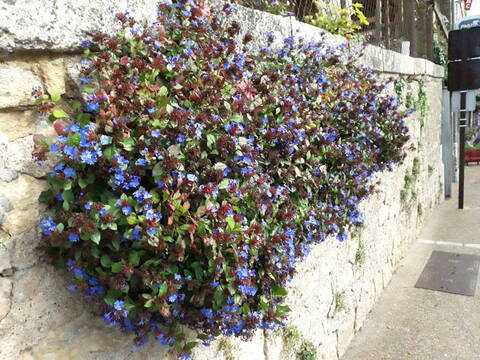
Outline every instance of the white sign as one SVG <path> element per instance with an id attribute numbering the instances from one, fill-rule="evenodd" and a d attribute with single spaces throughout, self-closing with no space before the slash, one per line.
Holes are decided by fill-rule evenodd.
<path id="1" fill-rule="evenodd" d="M 462 18 L 456 22 L 454 28 L 455 30 L 466 29 L 474 27 L 480 27 L 480 16 L 476 15 L 477 16 L 471 16 Z"/>
<path id="2" fill-rule="evenodd" d="M 476 95 L 478 90 L 469 90 L 464 92 L 466 92 L 466 108 L 461 110 L 460 106 L 460 96 L 461 92 L 460 91 L 456 91 L 452 92 L 452 104 L 451 102 L 452 107 L 451 108 L 453 112 L 459 112 L 462 110 L 469 111 L 475 111 L 476 107 Z"/>

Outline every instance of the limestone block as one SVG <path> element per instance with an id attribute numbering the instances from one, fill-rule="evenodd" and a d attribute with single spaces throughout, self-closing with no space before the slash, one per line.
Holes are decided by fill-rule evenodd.
<path id="1" fill-rule="evenodd" d="M 0 84 L 3 84 L 0 88 L 0 109 L 5 108 L 16 107 L 24 105 L 30 105 L 34 102 L 31 94 L 33 86 L 41 85 L 41 79 L 33 73 L 28 64 L 21 62 L 8 62 L 0 64 Z"/>
<path id="2" fill-rule="evenodd" d="M 415 63 L 412 57 L 403 55 L 391 50 L 383 49 L 383 71 L 391 73 L 395 73 L 409 75 L 414 74 L 414 67 Z"/>
<path id="3" fill-rule="evenodd" d="M 22 173 L 36 177 L 42 177 L 50 171 L 55 157 L 51 157 L 46 161 L 40 164 L 32 158 L 32 154 L 33 148 L 34 150 L 33 136 L 28 136 L 8 143 L 6 147 L 5 158 L 5 167 Z"/>
<path id="4" fill-rule="evenodd" d="M 3 274 L 4 271 L 10 269 L 11 267 L 10 255 L 10 251 L 11 243 L 9 242 L 0 240 L 0 274 Z"/>
<path id="5" fill-rule="evenodd" d="M 415 70 L 415 75 L 421 75 L 426 74 L 426 68 L 428 61 L 424 59 L 418 58 L 416 58 L 414 59 L 415 65 L 414 72 Z"/>
<path id="6" fill-rule="evenodd" d="M 9 52 L 31 50 L 47 50 L 51 52 L 62 52 L 79 50 L 81 39 L 86 39 L 89 34 L 105 31 L 110 33 L 119 26 L 113 15 L 128 10 L 139 20 L 146 20 L 151 23 L 155 20 L 157 0 L 120 0 L 116 1 L 102 0 L 92 1 L 88 0 L 66 1 L 44 0 L 23 0 L 10 2 L 0 2 L 0 17 L 3 21 L 0 25 L 0 52 Z"/>
<path id="7" fill-rule="evenodd" d="M 46 91 L 50 94 L 54 93 L 63 94 L 66 92 L 66 73 L 63 59 L 59 58 L 51 61 L 47 60 L 42 60 L 39 65 L 40 66 L 40 70 L 44 80 L 44 84 Z"/>
<path id="8" fill-rule="evenodd" d="M 244 7 L 240 7 L 238 13 L 234 15 L 237 22 L 239 22 L 242 26 L 240 40 L 246 32 L 254 35 L 250 46 L 253 51 L 258 51 L 265 47 L 266 41 L 265 32 L 272 32 L 276 38 L 273 47 L 280 47 L 283 43 L 283 39 L 291 35 L 291 29 L 290 18 L 282 16 L 270 14 L 260 11 Z"/>
<path id="9" fill-rule="evenodd" d="M 13 244 L 13 248 L 11 252 L 11 263 L 15 268 L 20 270 L 25 269 L 32 266 L 39 261 L 39 259 L 42 253 L 39 248 L 41 241 L 41 237 L 37 228 L 35 227 L 30 230 L 22 234 L 12 237 L 11 241 Z"/>
<path id="10" fill-rule="evenodd" d="M 370 67 L 378 71 L 383 71 L 383 49 L 371 45 L 367 45 L 364 50 L 363 52 L 363 56 L 359 59 L 359 62 L 368 67 Z"/>
<path id="11" fill-rule="evenodd" d="M 19 138 L 25 137 L 34 133 L 35 127 L 37 122 L 41 117 L 36 111 L 29 110 L 25 111 L 0 112 L 0 132 L 4 137 L 5 141 L 9 142 L 15 140 Z"/>
<path id="12" fill-rule="evenodd" d="M 0 195 L 6 196 L 13 208 L 7 215 L 2 226 L 3 229 L 11 235 L 15 235 L 20 234 L 28 230 L 37 225 L 40 216 L 44 206 L 38 202 L 38 197 L 42 191 L 46 190 L 48 186 L 46 182 L 39 180 L 27 175 L 22 175 L 14 181 L 0 185 Z"/>
<path id="13" fill-rule="evenodd" d="M 11 299 L 12 283 L 10 279 L 6 278 L 0 277 L 0 321 L 5 318 L 8 313 L 10 310 L 11 303 Z"/>

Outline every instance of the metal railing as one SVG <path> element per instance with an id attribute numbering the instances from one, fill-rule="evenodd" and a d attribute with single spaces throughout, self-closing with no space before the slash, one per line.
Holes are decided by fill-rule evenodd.
<path id="1" fill-rule="evenodd" d="M 402 52 L 406 51 L 407 44 L 409 44 L 409 55 L 417 57 L 422 57 L 434 60 L 434 43 L 440 38 L 443 42 L 447 39 L 449 27 L 448 22 L 449 14 L 445 14 L 453 0 L 320 0 L 330 5 L 345 7 L 350 6 L 354 3 L 359 3 L 363 6 L 362 11 L 367 18 L 369 25 L 362 25 L 358 33 L 364 36 L 367 41 L 373 44 L 397 51 Z M 318 11 L 314 0 L 276 0 L 280 3 L 287 4 L 286 11 L 294 14 L 298 20 L 304 21 L 306 16 L 313 15 Z M 265 4 L 272 4 L 271 0 L 242 0 L 257 8 L 265 8 Z"/>

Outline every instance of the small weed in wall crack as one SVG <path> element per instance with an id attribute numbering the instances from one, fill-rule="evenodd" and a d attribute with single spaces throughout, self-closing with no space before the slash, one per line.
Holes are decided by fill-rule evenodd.
<path id="1" fill-rule="evenodd" d="M 420 80 L 420 86 L 418 92 L 418 97 L 415 106 L 420 113 L 421 119 L 421 127 L 423 128 L 428 111 L 428 106 L 427 99 L 424 82 Z"/>
<path id="2" fill-rule="evenodd" d="M 405 205 L 409 205 L 417 199 L 417 195 L 414 186 L 420 172 L 420 161 L 417 157 L 413 159 L 413 164 L 411 172 L 407 172 L 404 177 L 404 185 L 400 192 L 400 196 L 401 202 Z M 410 209 L 410 206 L 407 208 Z"/>
<path id="3" fill-rule="evenodd" d="M 220 339 L 218 348 L 223 354 L 226 360 L 238 360 L 236 356 L 234 355 L 235 351 L 234 345 L 230 342 L 230 339 L 224 337 Z"/>
<path id="4" fill-rule="evenodd" d="M 356 265 L 360 266 L 364 264 L 366 256 L 366 253 L 364 244 L 362 240 L 359 240 L 358 247 L 355 256 L 355 265 Z"/>
<path id="5" fill-rule="evenodd" d="M 403 94 L 406 84 L 405 80 L 401 79 L 403 78 L 398 78 L 394 83 L 394 90 L 399 102 L 399 104 L 402 104 L 403 102 Z"/>
<path id="6" fill-rule="evenodd" d="M 282 352 L 282 358 L 291 358 L 291 355 L 295 354 L 295 360 L 317 360 L 317 351 L 314 345 L 310 341 L 306 340 L 296 326 L 292 325 L 287 325 L 280 330 L 283 343 Z"/>
<path id="7" fill-rule="evenodd" d="M 345 291 L 343 291 L 335 294 L 335 313 L 336 313 L 349 310 L 346 304 L 345 293 Z"/>
<path id="8" fill-rule="evenodd" d="M 307 341 L 305 341 L 302 345 L 299 352 L 297 354 L 297 360 L 317 360 L 317 351 L 315 347 L 311 342 Z"/>
<path id="9" fill-rule="evenodd" d="M 418 203 L 417 208 L 417 215 L 420 217 L 422 217 L 424 213 L 422 204 L 420 203 Z"/>

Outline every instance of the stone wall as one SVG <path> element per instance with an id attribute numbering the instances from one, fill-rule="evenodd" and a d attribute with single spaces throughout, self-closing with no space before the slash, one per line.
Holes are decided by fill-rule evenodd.
<path id="1" fill-rule="evenodd" d="M 37 223 L 45 210 L 37 201 L 38 194 L 47 187 L 42 178 L 46 171 L 31 160 L 32 134 L 37 133 L 53 136 L 46 120 L 32 110 L 31 89 L 33 85 L 42 85 L 49 91 L 65 94 L 76 94 L 76 69 L 79 39 L 98 29 L 112 31 L 111 11 L 135 10 L 139 18 L 148 19 L 155 15 L 155 0 L 90 1 L 84 0 L 51 0 L 11 1 L 0 1 L 0 150 L 0 359 L 96 360 L 175 359 L 166 348 L 152 342 L 140 349 L 133 348 L 129 339 L 91 314 L 87 305 L 67 291 L 63 274 L 42 263 Z M 422 119 L 418 113 L 407 120 L 412 137 L 405 163 L 391 172 L 379 174 L 379 191 L 362 204 L 367 224 L 344 243 L 331 239 L 315 247 L 306 261 L 298 266 L 298 274 L 289 286 L 288 304 L 293 309 L 284 332 L 270 333 L 258 332 L 249 343 L 235 339 L 219 339 L 209 348 L 196 348 L 194 359 L 220 359 L 276 360 L 295 359 L 295 353 L 316 350 L 319 359 L 338 359 L 344 352 L 353 336 L 360 328 L 369 312 L 432 209 L 441 200 L 443 175 L 440 144 L 442 68 L 424 60 L 410 58 L 379 48 L 367 47 L 362 61 L 385 74 L 403 78 L 407 84 L 402 96 L 417 96 L 421 82 L 428 98 L 428 114 Z M 320 36 L 321 30 L 293 20 L 242 8 L 239 18 L 248 30 L 259 36 L 267 29 L 282 37 L 297 34 L 313 39 Z M 330 36 L 328 42 L 339 43 L 342 39 Z"/>

